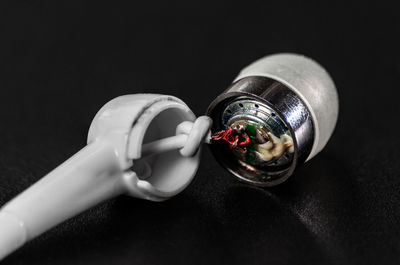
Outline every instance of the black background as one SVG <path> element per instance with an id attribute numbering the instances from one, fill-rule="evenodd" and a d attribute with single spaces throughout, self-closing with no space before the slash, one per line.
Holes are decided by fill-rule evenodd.
<path id="1" fill-rule="evenodd" d="M 264 55 L 279 52 L 294 52 L 304 54 L 320 62 L 331 74 L 338 88 L 340 99 L 340 117 L 333 137 L 323 152 L 296 172 L 289 181 L 277 187 L 263 190 L 239 183 L 217 164 L 206 147 L 202 155 L 202 162 L 195 181 L 181 194 L 166 202 L 154 203 L 123 196 L 101 205 L 57 227 L 10 256 L 1 264 L 309 264 L 400 264 L 400 258 L 400 142 L 398 128 L 400 110 L 399 93 L 400 54 L 398 8 L 381 1 L 377 3 L 297 2 L 284 1 L 196 2 L 145 1 L 124 3 L 100 1 L 89 2 L 71 1 L 0 1 L 0 206 L 5 203 L 84 146 L 89 125 L 97 110 L 106 102 L 119 95 L 145 92 L 171 94 L 184 100 L 198 116 L 203 114 L 211 100 L 227 87 L 241 68 Z"/>

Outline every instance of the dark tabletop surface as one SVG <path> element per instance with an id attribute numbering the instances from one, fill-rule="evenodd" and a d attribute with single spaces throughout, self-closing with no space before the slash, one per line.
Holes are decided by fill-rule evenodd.
<path id="1" fill-rule="evenodd" d="M 203 114 L 211 100 L 227 87 L 241 68 L 264 55 L 279 52 L 302 53 L 320 62 L 331 74 L 337 86 L 340 98 L 340 117 L 333 136 L 323 152 L 301 168 L 284 184 L 268 189 L 250 187 L 238 182 L 214 160 L 207 147 L 202 154 L 202 162 L 194 182 L 181 194 L 161 204 L 122 196 L 102 204 L 70 220 L 31 242 L 7 258 L 3 264 L 278 264 L 400 264 L 400 140 L 398 130 L 400 111 L 399 92 L 400 54 L 398 9 L 386 3 L 344 3 L 315 1 L 306 3 L 283 1 L 201 2 L 140 1 L 127 3 L 66 1 L 0 1 L 0 205 L 4 204 L 84 146 L 90 122 L 99 108 L 115 96 L 142 92 L 171 94 L 184 100 L 198 116 Z"/>

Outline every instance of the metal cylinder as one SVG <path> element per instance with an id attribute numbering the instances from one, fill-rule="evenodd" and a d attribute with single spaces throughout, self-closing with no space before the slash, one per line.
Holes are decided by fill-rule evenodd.
<path id="1" fill-rule="evenodd" d="M 246 182 L 259 186 L 273 186 L 283 182 L 290 176 L 298 165 L 307 161 L 321 151 L 328 141 L 334 129 L 338 115 L 338 97 L 336 89 L 332 80 L 326 71 L 318 64 L 312 60 L 301 55 L 289 54 L 277 54 L 260 59 L 242 70 L 229 88 L 217 97 L 210 105 L 207 112 L 214 122 L 212 129 L 212 133 L 229 129 L 250 137 L 250 142 L 244 146 L 228 145 L 223 142 L 215 142 L 210 146 L 213 153 L 219 162 L 238 178 Z"/>

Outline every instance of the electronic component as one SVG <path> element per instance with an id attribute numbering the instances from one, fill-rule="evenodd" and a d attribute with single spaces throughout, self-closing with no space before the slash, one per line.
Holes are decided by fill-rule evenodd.
<path id="1" fill-rule="evenodd" d="M 333 82 L 326 71 L 319 65 L 310 59 L 303 56 L 292 54 L 277 54 L 260 59 L 242 70 L 231 86 L 211 103 L 207 114 L 214 120 L 212 128 L 214 143 L 210 147 L 217 160 L 234 175 L 244 181 L 259 186 L 272 186 L 281 183 L 289 177 L 297 166 L 315 156 L 326 144 L 334 129 L 338 114 L 338 96 Z M 250 141 L 246 145 L 229 143 L 238 135 L 238 142 L 246 136 L 250 137 Z M 219 137 L 224 132 L 230 132 L 232 136 L 226 140 Z"/>
<path id="2" fill-rule="evenodd" d="M 334 84 L 323 68 L 313 61 L 302 56 L 290 54 L 280 54 L 263 58 L 244 69 L 229 88 L 213 101 L 208 110 L 208 116 L 196 117 L 185 103 L 172 96 L 148 94 L 127 95 L 111 100 L 96 115 L 90 127 L 87 146 L 38 182 L 1 208 L 0 213 L 0 260 L 30 240 L 71 217 L 107 199 L 124 194 L 148 200 L 159 201 L 165 200 L 181 192 L 192 180 L 199 166 L 201 143 L 208 143 L 217 160 L 239 179 L 256 186 L 273 186 L 286 180 L 298 165 L 314 157 L 327 143 L 335 126 L 338 114 L 338 97 Z"/>

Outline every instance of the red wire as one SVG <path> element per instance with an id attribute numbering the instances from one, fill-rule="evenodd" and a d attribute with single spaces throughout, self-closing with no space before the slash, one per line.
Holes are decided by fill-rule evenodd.
<path id="1" fill-rule="evenodd" d="M 238 144 L 241 145 L 241 146 L 249 144 L 251 139 L 250 138 L 247 134 L 243 137 L 246 139 Z"/>
<path id="2" fill-rule="evenodd" d="M 229 127 L 225 130 L 222 130 L 212 135 L 212 139 L 216 141 L 221 139 L 229 143 L 232 147 L 236 147 L 238 143 L 239 137 L 238 135 L 232 135 L 232 129 L 233 128 Z M 243 141 L 239 142 L 239 145 L 242 146 L 249 144 L 251 140 L 249 136 L 246 134 L 244 133 L 240 135 L 245 139 Z"/>

